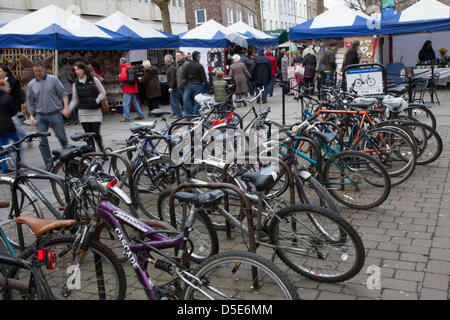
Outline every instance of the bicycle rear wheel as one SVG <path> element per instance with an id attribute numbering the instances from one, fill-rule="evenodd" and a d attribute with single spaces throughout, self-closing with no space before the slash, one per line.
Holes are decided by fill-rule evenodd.
<path id="1" fill-rule="evenodd" d="M 381 163 L 373 157 L 364 153 L 356 151 L 343 151 L 331 157 L 324 166 L 324 179 L 323 183 L 331 195 L 338 201 L 351 208 L 358 209 L 368 209 L 376 207 L 380 205 L 386 200 L 389 195 L 391 187 L 391 181 L 388 173 Z"/>
<path id="2" fill-rule="evenodd" d="M 183 297 L 184 300 L 222 299 L 229 300 L 299 300 L 297 290 L 287 277 L 275 264 L 264 258 L 251 252 L 237 251 L 226 251 L 210 258 L 203 262 L 192 274 L 201 281 L 197 285 L 203 292 L 196 290 L 187 284 Z"/>
<path id="3" fill-rule="evenodd" d="M 0 225 L 9 241 L 15 250 L 20 249 L 19 230 L 23 233 L 24 245 L 26 247 L 32 244 L 36 238 L 29 228 L 17 224 L 14 220 L 16 214 L 13 209 L 12 192 L 12 181 L 2 178 L 0 181 L 0 194 L 2 201 L 9 201 L 9 207 L 0 209 Z M 38 204 L 37 198 L 23 186 L 19 185 L 16 192 L 18 204 L 18 209 L 17 216 L 31 216 L 43 219 L 44 217 Z"/>
<path id="4" fill-rule="evenodd" d="M 51 249 L 56 251 L 57 259 L 57 267 L 52 270 L 41 268 L 44 274 L 52 291 L 61 300 L 121 300 L 125 298 L 126 290 L 126 278 L 124 269 L 112 251 L 104 245 L 92 239 L 83 262 L 78 269 L 74 266 L 75 258 L 79 255 L 79 250 L 75 235 L 55 235 L 48 238 L 43 245 L 43 249 Z M 20 257 L 26 260 L 32 259 L 36 252 L 33 246 L 26 249 Z M 13 268 L 10 273 L 10 278 L 17 279 L 23 279 L 23 275 L 21 269 Z M 78 270 L 79 279 L 75 275 L 75 270 Z M 74 274 L 73 278 L 68 275 Z"/>
<path id="5" fill-rule="evenodd" d="M 326 282 L 338 282 L 350 279 L 358 273 L 363 266 L 365 258 L 365 250 L 361 239 L 355 229 L 341 217 L 324 208 L 302 205 L 292 205 L 278 211 L 272 220 L 269 231 L 271 243 L 277 246 L 276 251 L 281 260 L 293 270 L 311 279 Z"/>

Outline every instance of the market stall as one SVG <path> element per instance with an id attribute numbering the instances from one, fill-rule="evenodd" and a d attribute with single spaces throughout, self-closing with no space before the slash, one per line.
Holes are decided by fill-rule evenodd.
<path id="1" fill-rule="evenodd" d="M 273 47 L 278 47 L 278 39 L 277 37 L 251 27 L 247 24 L 241 21 L 231 25 L 227 28 L 229 31 L 237 33 L 245 37 L 249 46 Z"/>
<path id="2" fill-rule="evenodd" d="M 179 35 L 180 50 L 186 53 L 196 51 L 201 52 L 201 58 L 200 62 L 207 71 L 207 75 L 211 82 L 216 71 L 221 70 L 228 74 L 227 56 L 227 52 L 226 48 L 230 47 L 232 43 L 231 39 L 238 41 L 242 44 L 246 44 L 247 40 L 246 38 L 235 33 L 213 20 L 210 20 L 196 28 Z"/>

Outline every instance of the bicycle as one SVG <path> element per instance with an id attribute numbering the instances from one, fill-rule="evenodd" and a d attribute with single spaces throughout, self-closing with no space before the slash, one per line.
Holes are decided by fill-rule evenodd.
<path id="1" fill-rule="evenodd" d="M 84 187 L 102 194 L 98 204 L 88 197 L 89 206 L 97 208 L 91 218 L 91 223 L 81 227 L 71 239 L 62 239 L 59 243 L 63 244 L 58 252 L 64 252 L 70 266 L 74 266 L 75 273 L 92 275 L 98 285 L 92 287 L 93 279 L 80 279 L 80 290 L 73 290 L 67 287 L 68 275 L 60 273 L 60 277 L 50 274 L 46 276 L 55 280 L 53 290 L 62 292 L 65 299 L 78 298 L 74 295 L 87 295 L 94 289 L 94 294 L 91 298 L 106 298 L 119 299 L 124 297 L 126 288 L 125 274 L 118 268 L 111 269 L 108 273 L 102 270 L 102 265 L 98 264 L 94 271 L 92 263 L 84 260 L 85 254 L 97 249 L 97 254 L 103 258 L 108 257 L 114 260 L 111 250 L 106 247 L 100 247 L 95 239 L 99 224 L 103 221 L 112 227 L 127 256 L 128 260 L 131 265 L 150 300 L 161 299 L 167 300 L 201 298 L 212 299 L 223 298 L 227 299 L 248 298 L 245 294 L 249 294 L 251 299 L 298 299 L 298 295 L 294 287 L 280 270 L 269 261 L 252 253 L 231 251 L 211 257 L 199 265 L 193 272 L 188 264 L 190 222 L 181 232 L 174 230 L 171 226 L 158 221 L 154 222 L 155 227 L 145 223 L 128 214 L 107 201 L 109 183 L 97 181 L 96 168 L 101 171 L 101 164 L 92 163 L 83 179 Z M 168 274 L 167 283 L 155 286 L 146 270 L 149 265 Z M 124 228 L 125 224 L 136 232 L 136 236 L 130 238 Z M 222 286 L 224 273 L 228 280 L 233 279 L 233 286 Z M 163 249 L 175 249 L 175 256 L 168 255 Z M 207 196 L 202 204 L 210 204 L 214 202 Z M 191 212 L 188 222 L 193 221 L 195 215 Z M 55 241 L 48 244 L 49 248 L 58 243 Z M 152 254 L 156 254 L 163 259 L 155 259 Z M 250 280 L 253 286 L 247 285 Z M 102 279 L 109 274 L 108 279 Z M 185 288 L 180 287 L 185 283 Z"/>

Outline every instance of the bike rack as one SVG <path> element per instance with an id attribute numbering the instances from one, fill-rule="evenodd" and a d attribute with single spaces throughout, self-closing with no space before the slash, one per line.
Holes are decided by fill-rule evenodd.
<path id="1" fill-rule="evenodd" d="M 250 202 L 243 191 L 236 186 L 231 184 L 225 183 L 206 183 L 202 184 L 196 183 L 192 183 L 188 182 L 177 186 L 172 192 L 169 199 L 169 206 L 171 221 L 172 226 L 176 227 L 176 221 L 172 220 L 175 215 L 175 194 L 183 189 L 194 189 L 198 188 L 217 189 L 229 189 L 233 191 L 239 195 L 244 206 L 248 224 L 249 248 L 250 252 L 256 253 L 257 246 L 255 236 L 255 230 L 253 226 L 252 207 Z M 228 196 L 225 192 L 225 202 L 228 203 Z M 226 205 L 226 211 L 228 208 Z"/>

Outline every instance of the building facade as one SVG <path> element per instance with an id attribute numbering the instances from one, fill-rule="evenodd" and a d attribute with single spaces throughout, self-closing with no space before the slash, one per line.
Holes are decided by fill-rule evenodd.
<path id="1" fill-rule="evenodd" d="M 286 30 L 307 20 L 307 2 L 310 0 L 261 0 L 261 6 L 263 26 L 263 30 L 269 30 L 286 29 Z"/>
<path id="2" fill-rule="evenodd" d="M 67 10 L 81 15 L 82 18 L 94 23 L 110 15 L 116 11 L 120 11 L 128 16 L 157 29 L 162 29 L 162 22 L 160 9 L 149 0 L 0 0 L 0 24 L 19 18 L 34 11 L 53 4 Z M 172 33 L 176 34 L 187 31 L 186 14 L 184 5 L 186 0 L 171 0 L 169 7 L 172 26 Z"/>
<path id="3" fill-rule="evenodd" d="M 241 21 L 248 24 L 253 27 L 256 27 L 256 19 L 254 14 L 255 6 L 254 0 L 242 0 L 238 1 L 226 0 L 215 1 L 207 0 L 185 0 L 186 19 L 189 30 L 193 29 L 211 19 L 225 26 L 228 26 L 234 23 Z"/>

